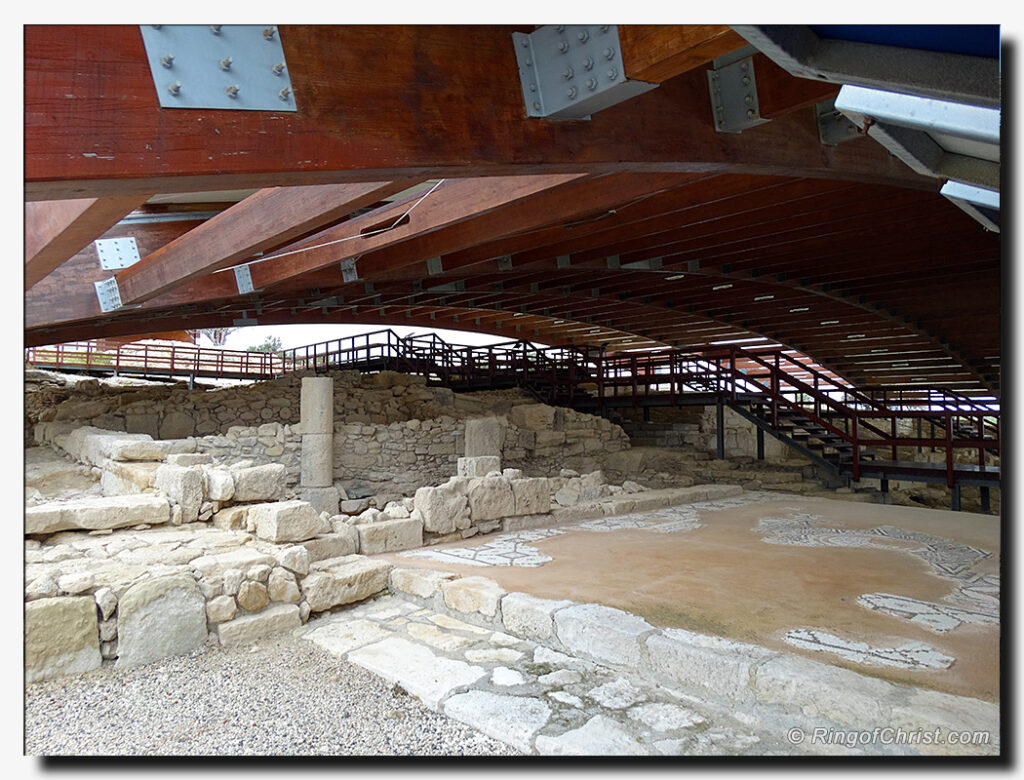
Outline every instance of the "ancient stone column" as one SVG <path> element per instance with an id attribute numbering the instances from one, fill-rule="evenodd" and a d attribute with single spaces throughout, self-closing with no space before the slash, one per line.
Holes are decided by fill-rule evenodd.
<path id="1" fill-rule="evenodd" d="M 302 434 L 301 465 L 300 485 L 304 487 L 331 487 L 333 483 L 333 432 L 334 428 L 333 379 L 329 377 L 304 377 L 302 381 L 301 390 L 300 423 Z"/>
<path id="2" fill-rule="evenodd" d="M 503 432 L 502 419 L 495 417 L 478 419 L 468 419 L 465 425 L 465 457 L 458 459 L 458 476 L 485 476 L 488 472 L 501 470 L 500 459 L 502 447 Z"/>

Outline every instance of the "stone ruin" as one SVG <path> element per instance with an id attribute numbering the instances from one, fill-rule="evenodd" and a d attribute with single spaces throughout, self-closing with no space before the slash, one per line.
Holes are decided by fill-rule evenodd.
<path id="1" fill-rule="evenodd" d="M 332 376 L 303 376 L 216 391 L 129 387 L 105 396 L 87 379 L 83 391 L 35 409 L 27 402 L 35 444 L 27 461 L 26 552 L 26 674 L 29 681 L 86 671 L 101 665 L 133 666 L 201 648 L 207 641 L 233 647 L 304 623 L 312 615 L 377 595 L 387 588 L 391 563 L 369 556 L 469 538 L 478 534 L 532 528 L 695 500 L 690 478 L 680 477 L 677 487 L 646 492 L 639 483 L 608 484 L 600 467 L 604 458 L 630 448 L 624 432 L 607 420 L 531 402 L 502 391 L 477 401 L 425 386 L 422 379 L 386 372 L 368 377 L 342 371 Z M 152 433 L 187 434 L 156 439 Z"/>

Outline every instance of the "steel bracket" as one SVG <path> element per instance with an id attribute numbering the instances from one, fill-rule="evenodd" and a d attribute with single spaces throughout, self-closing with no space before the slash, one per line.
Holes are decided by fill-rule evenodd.
<path id="1" fill-rule="evenodd" d="M 239 293 L 250 293 L 254 292 L 254 288 L 249 265 L 242 265 L 234 268 L 234 272 L 237 288 Z"/>
<path id="2" fill-rule="evenodd" d="M 99 239 L 93 242 L 99 258 L 100 267 L 104 270 L 118 270 L 130 267 L 140 260 L 140 256 L 135 238 L 130 237 Z"/>
<path id="3" fill-rule="evenodd" d="M 351 258 L 340 261 L 340 265 L 342 276 L 344 282 L 351 282 L 359 280 L 356 264 L 356 259 Z"/>
<path id="4" fill-rule="evenodd" d="M 255 25 L 142 25 L 141 32 L 148 62 L 161 108 L 221 109 L 295 112 L 297 108 L 277 26 Z"/>
<path id="5" fill-rule="evenodd" d="M 547 25 L 528 33 L 512 33 L 522 92 L 527 116 L 557 120 L 588 120 L 591 114 L 656 88 L 657 84 L 627 79 L 625 75 L 617 26 L 613 25 Z"/>
<path id="6" fill-rule="evenodd" d="M 857 125 L 836 108 L 834 99 L 817 103 L 815 107 L 820 141 L 822 145 L 835 146 L 839 144 L 859 138 L 863 135 Z"/>
<path id="7" fill-rule="evenodd" d="M 753 59 L 751 55 L 718 67 L 707 72 L 714 125 L 717 132 L 726 133 L 738 133 L 770 121 L 760 116 Z"/>
<path id="8" fill-rule="evenodd" d="M 101 311 L 105 313 L 122 308 L 122 303 L 116 278 L 113 276 L 101 281 L 94 282 L 94 286 Z"/>

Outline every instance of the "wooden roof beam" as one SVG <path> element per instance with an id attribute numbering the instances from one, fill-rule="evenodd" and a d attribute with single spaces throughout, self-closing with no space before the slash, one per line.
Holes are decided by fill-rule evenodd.
<path id="1" fill-rule="evenodd" d="M 380 181 L 348 184 L 269 188 L 261 190 L 215 216 L 185 235 L 162 247 L 116 275 L 123 304 L 141 303 L 184 283 L 304 236 L 313 231 L 343 219 L 354 211 L 376 203 L 407 188 L 417 182 L 405 179 L 400 181 Z"/>
<path id="2" fill-rule="evenodd" d="M 25 290 L 29 289 L 103 234 L 130 212 L 145 202 L 149 195 L 129 195 L 116 197 L 91 198 L 25 203 Z"/>

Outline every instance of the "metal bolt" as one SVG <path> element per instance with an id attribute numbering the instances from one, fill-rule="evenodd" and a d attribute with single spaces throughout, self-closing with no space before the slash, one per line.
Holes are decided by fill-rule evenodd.
<path id="1" fill-rule="evenodd" d="M 598 85 L 597 79 L 592 78 L 587 80 L 586 84 L 587 88 L 591 91 L 595 90 Z"/>
<path id="2" fill-rule="evenodd" d="M 571 66 L 567 66 L 564 70 L 562 74 L 566 80 L 571 80 L 574 76 L 574 71 Z"/>
<path id="3" fill-rule="evenodd" d="M 278 96 L 279 96 L 281 100 L 286 101 L 288 100 L 292 90 L 288 87 L 284 87 L 278 92 Z"/>
<path id="4" fill-rule="evenodd" d="M 529 47 L 529 41 L 525 39 L 523 39 L 522 42 L 522 46 L 525 47 Z"/>
<path id="5" fill-rule="evenodd" d="M 225 89 L 225 93 L 231 98 L 233 99 L 237 98 L 240 89 L 238 85 L 231 85 Z"/>
<path id="6" fill-rule="evenodd" d="M 160 58 L 160 61 L 164 68 L 171 68 L 175 57 L 171 54 L 167 54 Z"/>
<path id="7" fill-rule="evenodd" d="M 210 29 L 213 35 L 217 35 L 221 34 L 222 25 L 210 25 Z"/>
<path id="8" fill-rule="evenodd" d="M 563 39 L 559 44 L 558 48 L 561 53 L 564 53 L 568 51 L 570 47 L 568 41 Z"/>
<path id="9" fill-rule="evenodd" d="M 538 110 L 539 111 L 541 107 L 539 103 L 540 102 L 534 101 L 532 104 L 534 110 Z"/>
<path id="10" fill-rule="evenodd" d="M 173 95 L 178 95 L 181 90 L 182 84 L 176 81 L 171 83 L 167 87 L 168 91 Z"/>
<path id="11" fill-rule="evenodd" d="M 747 118 L 752 119 L 756 117 L 757 116 L 757 112 L 753 109 L 748 109 L 746 113 Z"/>
<path id="12" fill-rule="evenodd" d="M 718 81 L 720 77 L 718 72 L 717 71 L 713 71 L 711 75 L 712 80 L 717 81 Z"/>
<path id="13" fill-rule="evenodd" d="M 601 33 L 607 33 L 609 29 L 609 25 L 601 25 L 599 28 Z"/>
<path id="14" fill-rule="evenodd" d="M 609 60 L 613 59 L 615 55 L 615 51 L 611 48 L 606 48 L 602 53 L 605 58 Z"/>
<path id="15" fill-rule="evenodd" d="M 271 69 L 274 74 L 280 76 L 285 69 L 285 62 L 281 62 L 274 65 Z"/>
<path id="16" fill-rule="evenodd" d="M 618 73 L 616 68 L 609 68 L 606 74 L 609 80 L 613 81 L 618 77 Z"/>
<path id="17" fill-rule="evenodd" d="M 740 70 L 743 71 L 747 71 L 749 67 L 749 63 L 746 61 L 742 61 L 740 65 Z"/>
<path id="18" fill-rule="evenodd" d="M 567 92 L 567 97 L 574 100 L 577 95 L 577 89 L 575 86 L 571 86 Z"/>
<path id="19" fill-rule="evenodd" d="M 270 41 L 274 38 L 276 31 L 274 27 L 267 27 L 262 32 L 263 37 L 268 41 Z"/>
<path id="20" fill-rule="evenodd" d="M 556 25 L 555 28 L 556 32 L 562 33 L 565 29 L 565 25 Z"/>
<path id="21" fill-rule="evenodd" d="M 724 125 L 724 120 L 720 118 L 717 121 L 717 125 L 720 127 Z"/>
<path id="22" fill-rule="evenodd" d="M 753 102 L 753 96 L 749 94 L 747 94 L 744 98 L 744 103 L 750 106 Z"/>
<path id="23" fill-rule="evenodd" d="M 594 66 L 594 60 L 588 56 L 583 61 L 582 65 L 585 70 L 591 70 Z"/>
<path id="24" fill-rule="evenodd" d="M 749 76 L 744 76 L 741 78 L 741 82 L 744 86 L 748 86 L 751 82 L 751 80 Z"/>
<path id="25" fill-rule="evenodd" d="M 229 56 L 219 61 L 219 65 L 222 70 L 227 71 L 231 70 L 232 58 Z"/>
<path id="26" fill-rule="evenodd" d="M 529 88 L 531 92 L 536 92 L 537 88 L 537 86 L 535 83 L 531 83 Z"/>
<path id="27" fill-rule="evenodd" d="M 589 34 L 586 30 L 582 30 L 584 31 L 579 32 L 577 38 L 581 43 L 585 43 L 589 38 Z"/>

